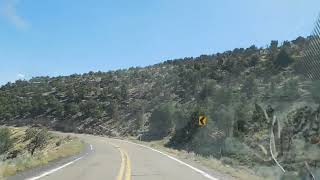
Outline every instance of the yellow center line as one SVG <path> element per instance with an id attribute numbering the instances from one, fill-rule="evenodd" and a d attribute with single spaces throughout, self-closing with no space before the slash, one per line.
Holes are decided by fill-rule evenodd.
<path id="1" fill-rule="evenodd" d="M 118 149 L 121 155 L 121 165 L 118 176 L 117 175 L 117 180 L 123 180 L 123 176 L 125 169 L 125 161 L 124 157 L 125 159 L 124 154 L 120 149 L 119 147 Z"/>
<path id="2" fill-rule="evenodd" d="M 126 156 L 126 171 L 125 180 L 131 180 L 131 163 L 128 155 L 127 152 L 124 152 Z"/>
<path id="3" fill-rule="evenodd" d="M 126 151 L 123 150 L 118 146 L 112 143 L 108 143 L 110 144 L 119 150 L 119 151 L 121 155 L 121 165 L 117 178 L 117 180 L 131 180 L 131 163 L 128 155 Z"/>

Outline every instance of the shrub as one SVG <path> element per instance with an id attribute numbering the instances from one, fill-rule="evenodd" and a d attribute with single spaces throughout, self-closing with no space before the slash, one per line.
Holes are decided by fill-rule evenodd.
<path id="1" fill-rule="evenodd" d="M 172 127 L 172 106 L 168 104 L 164 104 L 166 105 L 162 105 L 158 108 L 154 110 L 150 118 L 150 131 L 149 133 L 156 139 L 160 139 L 168 135 Z"/>
<path id="2" fill-rule="evenodd" d="M 10 130 L 8 129 L 10 128 L 0 128 L 0 154 L 2 154 L 6 152 L 12 147 L 13 143 L 12 139 L 10 138 L 11 134 Z"/>
<path id="3" fill-rule="evenodd" d="M 40 130 L 35 130 L 37 131 L 35 135 L 33 137 L 30 142 L 27 146 L 28 150 L 31 154 L 32 155 L 33 155 L 36 149 L 41 149 L 45 147 L 49 138 L 49 133 L 47 129 L 38 129 Z"/>
<path id="4" fill-rule="evenodd" d="M 24 140 L 26 141 L 32 139 L 37 133 L 38 132 L 36 128 L 28 128 L 26 131 Z"/>
<path id="5" fill-rule="evenodd" d="M 100 104 L 96 101 L 92 99 L 85 102 L 82 102 L 80 105 L 80 110 L 88 117 L 92 117 L 97 118 L 101 117 L 102 113 L 102 110 Z"/>
<path id="6" fill-rule="evenodd" d="M 299 88 L 299 85 L 298 80 L 294 79 L 289 79 L 284 85 L 282 89 L 281 87 L 281 94 L 280 92 L 281 96 L 279 97 L 284 97 L 288 99 L 289 100 L 294 100 L 300 97 L 298 86 Z"/>
<path id="7" fill-rule="evenodd" d="M 282 49 L 274 61 L 275 62 L 273 62 L 276 67 L 279 67 L 283 68 L 287 67 L 294 61 L 290 55 L 288 54 L 286 50 Z"/>
<path id="8" fill-rule="evenodd" d="M 60 146 L 62 144 L 62 140 L 60 140 L 55 143 L 56 146 Z"/>

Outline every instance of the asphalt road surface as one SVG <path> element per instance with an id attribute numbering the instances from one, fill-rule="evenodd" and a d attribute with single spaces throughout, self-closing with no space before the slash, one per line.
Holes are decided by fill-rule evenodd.
<path id="1" fill-rule="evenodd" d="M 195 167 L 164 153 L 148 147 L 125 141 L 88 135 L 76 135 L 83 139 L 88 145 L 86 149 L 82 154 L 51 164 L 47 166 L 25 172 L 13 177 L 9 178 L 10 180 L 23 179 L 35 180 L 39 179 L 48 180 L 126 180 L 214 180 L 221 179 Z"/>

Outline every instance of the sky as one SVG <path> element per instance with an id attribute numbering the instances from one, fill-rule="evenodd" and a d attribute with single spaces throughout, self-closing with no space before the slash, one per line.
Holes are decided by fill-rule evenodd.
<path id="1" fill-rule="evenodd" d="M 158 63 L 170 59 L 189 57 L 196 57 L 203 54 L 212 54 L 242 47 L 246 48 L 254 44 L 259 47 L 266 47 L 272 39 L 281 41 L 294 39 L 299 36 L 306 36 L 310 34 L 320 11 L 320 0 L 314 0 L 89 0 L 54 0 L 50 1 L 38 0 L 0 0 L 0 85 L 20 79 L 29 79 L 36 76 L 52 76 L 67 75 L 92 71 L 105 71 L 139 66 L 141 67 Z"/>

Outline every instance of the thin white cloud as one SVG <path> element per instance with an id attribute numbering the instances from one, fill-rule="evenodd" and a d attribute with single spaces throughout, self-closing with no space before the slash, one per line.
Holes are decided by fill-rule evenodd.
<path id="1" fill-rule="evenodd" d="M 19 29 L 25 29 L 29 27 L 29 23 L 22 17 L 18 15 L 17 10 L 17 4 L 20 2 L 16 0 L 4 0 L 4 1 L 1 5 L 1 13 L 8 21 L 14 25 Z"/>
<path id="2" fill-rule="evenodd" d="M 19 79 L 24 79 L 26 76 L 24 74 L 18 73 L 17 76 Z"/>

